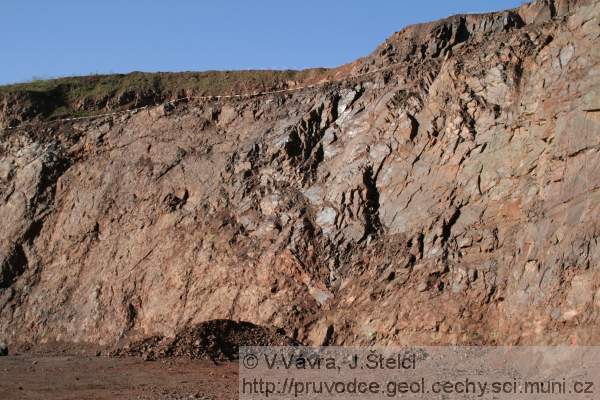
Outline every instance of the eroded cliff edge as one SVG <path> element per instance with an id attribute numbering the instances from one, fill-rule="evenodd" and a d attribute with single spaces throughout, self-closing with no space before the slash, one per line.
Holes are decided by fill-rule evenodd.
<path id="1" fill-rule="evenodd" d="M 181 102 L 175 108 L 158 106 L 140 113 L 90 121 L 27 125 L 2 132 L 0 151 L 0 337 L 12 343 L 60 341 L 100 343 L 104 345 L 156 335 L 170 335 L 196 323 L 213 319 L 241 320 L 284 329 L 287 335 L 307 344 L 490 344 L 563 343 L 600 344 L 600 156 L 600 1 L 541 1 L 507 12 L 452 17 L 442 21 L 410 27 L 392 36 L 370 56 L 322 75 L 339 78 L 395 64 L 391 69 L 362 78 L 291 93 L 238 100 Z M 20 123 L 40 117 L 33 99 L 12 93 L 2 97 L 3 122 Z M 309 83 L 323 78 L 311 75 Z M 108 107 L 109 101 L 91 107 Z"/>

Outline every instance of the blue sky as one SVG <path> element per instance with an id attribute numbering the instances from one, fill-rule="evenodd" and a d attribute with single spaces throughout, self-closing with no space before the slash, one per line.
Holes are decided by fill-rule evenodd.
<path id="1" fill-rule="evenodd" d="M 410 24 L 438 19 L 456 13 L 481 12 L 511 8 L 521 4 L 522 0 L 422 0 L 415 2 L 396 0 L 350 0 L 338 1 L 316 0 L 245 0 L 217 0 L 213 1 L 193 0 L 160 1 L 152 0 L 0 0 L 0 84 L 63 76 L 140 71 L 167 71 L 249 69 L 296 69 L 319 66 L 337 66 L 368 54 L 389 35 Z"/>

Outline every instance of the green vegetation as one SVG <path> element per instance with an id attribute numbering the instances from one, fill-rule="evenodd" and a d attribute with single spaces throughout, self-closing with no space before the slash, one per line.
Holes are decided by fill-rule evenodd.
<path id="1" fill-rule="evenodd" d="M 88 115 L 109 109 L 131 108 L 156 103 L 185 95 L 221 95 L 253 92 L 283 88 L 288 81 L 303 82 L 316 80 L 326 75 L 327 69 L 313 69 L 300 71 L 270 71 L 266 70 L 256 71 L 222 71 L 167 73 L 149 73 L 135 72 L 127 74 L 97 75 L 31 81 L 31 82 L 0 86 L 0 97 L 11 96 L 19 96 L 27 98 L 39 111 L 38 116 L 48 119 L 77 115 Z"/>

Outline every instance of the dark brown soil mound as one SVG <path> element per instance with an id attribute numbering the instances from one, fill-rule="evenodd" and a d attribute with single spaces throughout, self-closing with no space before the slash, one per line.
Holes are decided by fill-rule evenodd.
<path id="1" fill-rule="evenodd" d="M 230 320 L 210 320 L 185 329 L 176 334 L 175 338 L 156 336 L 137 342 L 132 343 L 117 351 L 113 355 L 128 355 L 141 356 L 147 360 L 169 357 L 186 357 L 194 359 L 230 360 L 237 359 L 239 346 L 285 346 L 298 344 L 280 331 L 256 325 L 248 322 L 238 322 Z"/>

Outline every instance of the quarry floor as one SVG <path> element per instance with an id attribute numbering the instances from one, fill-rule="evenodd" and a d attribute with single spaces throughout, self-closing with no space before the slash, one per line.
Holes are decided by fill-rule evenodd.
<path id="1" fill-rule="evenodd" d="M 0 358 L 0 399 L 10 400 L 25 399 L 43 399 L 47 400 L 86 399 L 106 400 L 121 399 L 156 399 L 167 400 L 190 399 L 233 399 L 238 397 L 238 367 L 236 362 L 216 363 L 209 361 L 174 359 L 155 361 L 146 361 L 136 357 L 119 358 L 86 356 L 14 355 Z"/>

